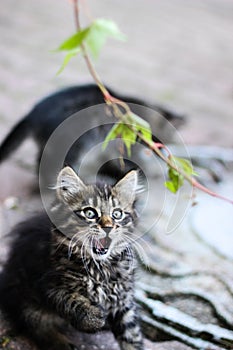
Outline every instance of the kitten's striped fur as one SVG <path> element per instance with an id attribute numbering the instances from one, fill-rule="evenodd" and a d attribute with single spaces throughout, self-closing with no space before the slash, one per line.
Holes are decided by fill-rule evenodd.
<path id="1" fill-rule="evenodd" d="M 53 350 L 67 350 L 72 348 L 61 331 L 64 322 L 79 330 L 93 332 L 110 327 L 119 343 L 121 350 L 143 350 L 143 344 L 142 337 L 138 321 L 137 310 L 134 300 L 134 272 L 136 265 L 133 246 L 137 216 L 135 205 L 137 190 L 138 176 L 137 171 L 131 171 L 113 187 L 106 185 L 86 185 L 74 172 L 71 168 L 66 167 L 59 174 L 56 187 L 57 197 L 52 207 L 51 213 L 52 223 L 46 214 L 39 215 L 14 229 L 17 236 L 13 244 L 10 255 L 0 279 L 0 302 L 4 311 L 17 328 L 29 335 L 36 343 L 40 349 Z"/>

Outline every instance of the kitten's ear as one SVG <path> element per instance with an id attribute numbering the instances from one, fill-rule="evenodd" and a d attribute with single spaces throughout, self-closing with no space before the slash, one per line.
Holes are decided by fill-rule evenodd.
<path id="1" fill-rule="evenodd" d="M 58 196 L 58 197 L 66 200 L 77 195 L 78 192 L 85 190 L 86 186 L 76 173 L 74 171 L 71 167 L 67 166 L 61 170 L 58 176 L 57 181 L 56 188 Z"/>
<path id="2" fill-rule="evenodd" d="M 135 200 L 137 192 L 138 186 L 138 171 L 134 170 L 133 170 L 128 173 L 119 181 L 117 183 L 114 187 L 116 194 L 124 206 L 132 205 Z"/>

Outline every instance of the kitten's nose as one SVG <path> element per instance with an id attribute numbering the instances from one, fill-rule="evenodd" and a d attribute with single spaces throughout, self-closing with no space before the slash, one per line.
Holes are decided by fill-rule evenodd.
<path id="1" fill-rule="evenodd" d="M 106 235 L 108 235 L 112 229 L 112 227 L 102 227 L 102 228 L 106 233 Z"/>

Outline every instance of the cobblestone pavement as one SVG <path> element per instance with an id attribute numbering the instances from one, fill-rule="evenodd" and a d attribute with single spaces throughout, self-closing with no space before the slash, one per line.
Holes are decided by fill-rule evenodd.
<path id="1" fill-rule="evenodd" d="M 136 0 L 132 1 L 114 0 L 82 1 L 83 10 L 88 16 L 110 18 L 116 21 L 121 29 L 128 36 L 128 41 L 124 43 L 110 40 L 102 52 L 96 66 L 101 77 L 109 85 L 124 92 L 145 96 L 150 100 L 155 100 L 180 112 L 187 116 L 187 123 L 180 132 L 186 143 L 214 145 L 233 147 L 232 129 L 233 123 L 232 113 L 233 109 L 233 47 L 232 43 L 233 21 L 233 2 L 229 0 L 197 0 L 193 1 L 181 0 Z M 50 52 L 64 39 L 73 33 L 74 27 L 72 8 L 70 0 L 42 0 L 38 1 L 24 0 L 8 0 L 1 3 L 0 14 L 0 78 L 0 142 L 14 123 L 22 117 L 41 97 L 62 86 L 84 83 L 91 79 L 82 60 L 73 60 L 68 68 L 61 75 L 55 76 L 62 61 L 62 55 Z M 31 189 L 35 180 L 33 170 L 35 147 L 29 140 L 13 157 L 0 166 L 1 185 L 0 192 L 0 229 L 3 233 L 24 215 L 24 204 L 18 212 L 9 212 L 5 210 L 5 199 L 10 196 L 17 196 L 23 202 L 31 199 L 26 211 L 33 211 L 38 205 L 37 196 L 32 196 Z M 171 348 L 166 345 L 147 345 L 154 349 L 186 349 L 174 342 Z"/>

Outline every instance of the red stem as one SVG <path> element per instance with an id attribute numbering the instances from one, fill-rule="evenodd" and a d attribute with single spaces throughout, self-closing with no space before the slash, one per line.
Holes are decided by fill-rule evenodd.
<path id="1" fill-rule="evenodd" d="M 172 155 L 169 150 L 164 144 L 160 143 L 153 143 L 145 139 L 142 135 L 138 133 L 138 137 L 163 160 L 167 165 L 175 170 L 185 178 L 193 187 L 198 189 L 210 195 L 211 196 L 219 198 L 224 200 L 232 204 L 233 204 L 233 200 L 224 197 L 210 190 L 202 185 L 191 176 L 188 175 L 171 162 L 170 159 Z M 94 80 L 99 87 L 103 95 L 104 99 L 107 104 L 111 105 L 117 109 L 117 105 L 119 105 L 125 109 L 126 113 L 131 112 L 129 106 L 124 102 L 112 96 L 106 88 L 102 82 L 95 69 L 90 59 L 85 46 L 82 42 L 81 46 L 83 53 L 84 58 L 86 62 L 88 69 Z M 78 31 L 81 30 L 79 19 L 79 11 L 78 0 L 73 0 L 76 27 Z M 164 156 L 160 149 L 164 149 L 168 152 L 168 157 Z"/>

